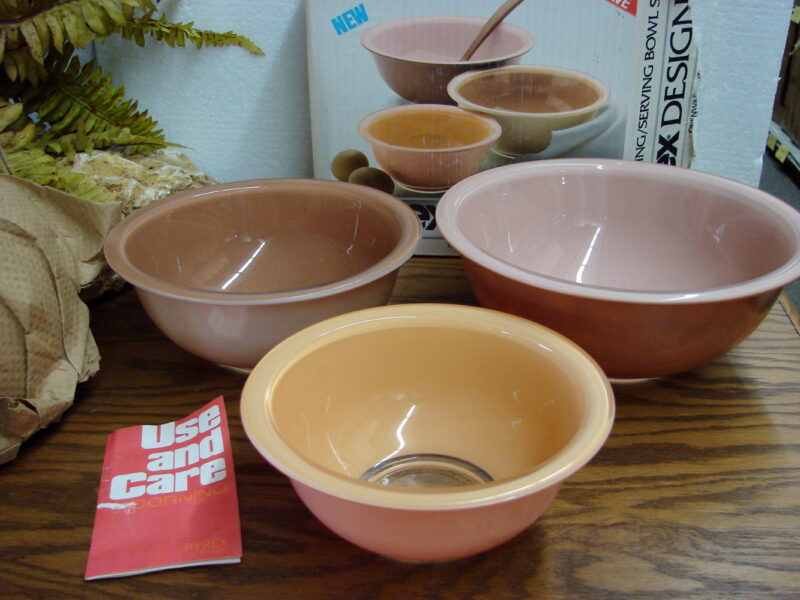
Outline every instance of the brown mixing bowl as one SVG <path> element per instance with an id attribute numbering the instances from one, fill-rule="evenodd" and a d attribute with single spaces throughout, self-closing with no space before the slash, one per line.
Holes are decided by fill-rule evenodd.
<path id="1" fill-rule="evenodd" d="M 147 313 L 167 337 L 191 353 L 234 370 L 249 371 L 271 347 L 289 335 L 313 323 L 338 314 L 387 303 L 400 266 L 413 254 L 422 233 L 418 217 L 401 200 L 375 189 L 342 182 L 305 179 L 266 179 L 221 184 L 179 193 L 131 213 L 108 234 L 105 244 L 105 256 L 112 269 L 134 286 Z"/>

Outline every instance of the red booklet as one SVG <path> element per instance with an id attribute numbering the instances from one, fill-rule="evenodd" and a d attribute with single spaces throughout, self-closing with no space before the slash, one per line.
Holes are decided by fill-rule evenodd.
<path id="1" fill-rule="evenodd" d="M 107 442 L 90 549 L 85 576 L 86 580 L 131 575 L 179 567 L 240 562 L 242 552 L 238 504 L 229 432 L 223 398 L 219 397 L 182 420 L 160 425 L 145 425 L 120 429 L 111 434 Z"/>

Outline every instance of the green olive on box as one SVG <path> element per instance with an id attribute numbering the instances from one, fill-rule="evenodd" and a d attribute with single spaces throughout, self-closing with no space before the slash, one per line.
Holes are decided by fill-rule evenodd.
<path id="1" fill-rule="evenodd" d="M 372 167 L 362 167 L 353 171 L 348 178 L 348 182 L 375 188 L 391 194 L 394 190 L 395 185 L 393 179 L 385 172 L 379 169 Z"/>
<path id="2" fill-rule="evenodd" d="M 357 150 L 351 149 L 347 149 L 340 152 L 332 159 L 331 166 L 331 172 L 338 180 L 346 182 L 354 171 L 360 168 L 369 166 L 369 161 L 365 154 Z"/>

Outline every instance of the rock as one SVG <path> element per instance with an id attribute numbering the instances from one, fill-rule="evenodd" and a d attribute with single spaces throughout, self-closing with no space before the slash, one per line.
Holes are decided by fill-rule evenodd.
<path id="1" fill-rule="evenodd" d="M 100 151 L 76 154 L 71 161 L 63 160 L 73 170 L 90 176 L 113 196 L 114 200 L 120 202 L 122 215 L 126 216 L 137 209 L 182 190 L 200 188 L 217 182 L 197 169 L 187 156 L 171 148 L 156 151 L 147 155 L 123 155 L 114 152 Z M 106 264 L 97 278 L 81 290 L 81 299 L 89 301 L 111 291 L 118 291 L 124 286 L 124 282 Z"/>
<path id="2" fill-rule="evenodd" d="M 138 208 L 182 190 L 198 188 L 215 183 L 213 179 L 196 168 L 187 156 L 171 148 L 156 151 L 147 155 L 137 155 L 127 156 L 112 152 L 102 151 L 95 151 L 91 153 L 79 153 L 74 156 L 70 166 L 75 171 L 89 175 L 100 185 L 122 203 L 122 212 L 126 215 Z"/>

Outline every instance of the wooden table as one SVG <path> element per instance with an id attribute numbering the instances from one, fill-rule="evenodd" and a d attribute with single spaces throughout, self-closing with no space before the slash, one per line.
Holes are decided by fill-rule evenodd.
<path id="1" fill-rule="evenodd" d="M 588 466 L 571 478 L 543 517 L 515 540 L 481 555 L 445 564 L 405 564 L 360 550 L 331 533 L 306 511 L 287 481 L 258 455 L 243 434 L 237 405 L 243 378 L 209 365 L 176 348 L 148 321 L 132 291 L 93 303 L 93 329 L 102 357 L 100 373 L 78 388 L 75 404 L 58 423 L 25 443 L 17 460 L 0 467 L 0 594 L 3 599 L 250 599 L 570 598 L 615 599 L 793 599 L 800 595 L 800 338 L 779 303 L 758 330 L 737 349 L 706 367 L 674 377 L 615 385 L 619 415 L 607 445 Z M 126 578 L 87 582 L 83 580 L 105 441 L 115 428 L 180 419 L 221 393 L 227 400 L 239 496 L 244 554 L 241 564 L 182 569 Z M 475 302 L 457 258 L 416 258 L 404 267 L 392 301 Z"/>

